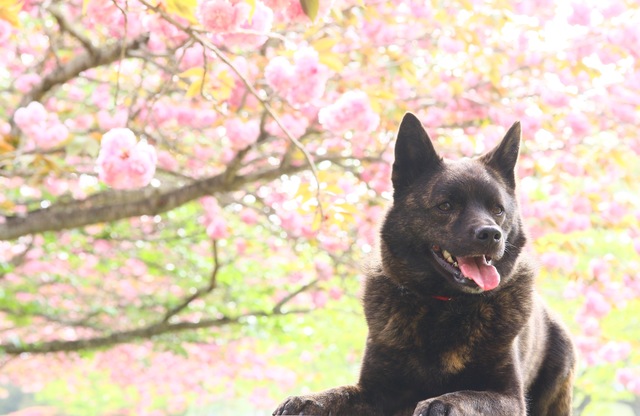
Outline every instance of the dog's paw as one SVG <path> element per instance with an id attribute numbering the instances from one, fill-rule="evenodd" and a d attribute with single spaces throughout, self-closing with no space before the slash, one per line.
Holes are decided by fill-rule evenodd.
<path id="1" fill-rule="evenodd" d="M 412 416 L 456 416 L 461 415 L 452 405 L 444 402 L 445 401 L 435 399 L 419 402 Z"/>
<path id="2" fill-rule="evenodd" d="M 324 416 L 328 416 L 332 413 L 326 409 L 324 405 L 312 397 L 306 396 L 293 396 L 288 398 L 273 412 L 273 416 L 288 415 L 301 415 Z"/>

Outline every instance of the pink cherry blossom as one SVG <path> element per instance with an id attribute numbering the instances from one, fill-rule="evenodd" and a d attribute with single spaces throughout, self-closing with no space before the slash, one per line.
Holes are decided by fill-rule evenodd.
<path id="1" fill-rule="evenodd" d="M 569 103 L 569 98 L 567 94 L 561 91 L 549 89 L 545 90 L 541 93 L 541 99 L 548 104 L 554 107 L 566 107 Z"/>
<path id="2" fill-rule="evenodd" d="M 167 21 L 158 15 L 156 16 L 148 16 L 143 26 L 148 30 L 150 38 L 149 37 L 148 45 L 149 49 L 160 54 L 175 45 L 182 44 L 188 37 L 186 33 Z"/>
<path id="3" fill-rule="evenodd" d="M 293 237 L 298 237 L 303 233 L 303 229 L 305 225 L 305 220 L 298 212 L 294 211 L 285 211 L 279 214 L 279 218 L 281 223 L 281 227 L 287 231 L 287 233 Z"/>
<path id="4" fill-rule="evenodd" d="M 125 2 L 118 0 L 119 4 L 112 2 L 91 1 L 87 2 L 87 9 L 86 16 L 90 27 L 97 29 L 105 30 L 110 36 L 117 37 L 122 37 L 126 32 L 127 38 L 137 38 L 145 29 L 146 20 L 138 19 L 127 19 L 121 10 Z"/>
<path id="5" fill-rule="evenodd" d="M 157 156 L 155 148 L 143 140 L 137 141 L 133 132 L 126 128 L 115 128 L 104 134 L 102 138 L 100 152 L 96 161 L 99 178 L 114 189 L 133 189 L 143 187 L 149 184 L 155 173 L 157 161 Z"/>
<path id="6" fill-rule="evenodd" d="M 0 135 L 7 135 L 9 134 L 11 130 L 11 126 L 8 122 L 0 121 Z"/>
<path id="7" fill-rule="evenodd" d="M 276 57 L 271 60 L 265 69 L 265 77 L 269 85 L 288 101 L 293 104 L 301 105 L 314 102 L 324 94 L 325 86 L 330 74 L 328 68 L 320 62 L 318 54 L 314 49 L 308 48 L 304 48 L 295 52 L 294 57 L 294 62 L 292 65 L 286 58 L 280 57 Z M 305 80 L 305 83 L 300 82 L 301 78 Z"/>
<path id="8" fill-rule="evenodd" d="M 281 22 L 289 25 L 293 23 L 300 22 L 310 23 L 310 19 L 304 12 L 299 0 L 265 0 L 265 4 L 275 12 L 276 19 Z M 319 4 L 318 14 L 316 18 L 316 21 L 323 19 L 329 12 L 335 1 L 336 0 L 322 0 Z"/>
<path id="9" fill-rule="evenodd" d="M 578 336 L 574 341 L 578 351 L 583 359 L 588 365 L 592 366 L 600 363 L 599 350 L 599 343 L 597 338 L 584 336 Z"/>
<path id="10" fill-rule="evenodd" d="M 214 32 L 231 32 L 236 30 L 244 22 L 248 19 L 249 13 L 249 5 L 243 2 L 235 0 L 200 0 L 198 6 L 198 17 L 203 26 L 208 30 Z"/>
<path id="11" fill-rule="evenodd" d="M 583 334 L 587 336 L 594 337 L 598 337 L 601 333 L 601 328 L 599 320 L 596 317 L 582 314 L 576 315 L 576 322 L 579 324 Z"/>
<path id="12" fill-rule="evenodd" d="M 311 294 L 312 300 L 313 303 L 316 308 L 321 308 L 325 306 L 329 299 L 328 294 L 324 291 L 316 291 Z"/>
<path id="13" fill-rule="evenodd" d="M 177 59 L 180 59 L 180 69 L 184 71 L 190 68 L 197 67 L 201 67 L 204 63 L 204 50 L 201 44 L 197 43 L 187 48 L 176 51 L 176 55 Z"/>
<path id="14" fill-rule="evenodd" d="M 217 201 L 214 197 L 202 197 L 200 202 L 206 212 L 203 218 L 203 223 L 207 234 L 211 239 L 216 240 L 227 238 L 229 235 L 229 230 L 221 208 L 220 207 Z"/>
<path id="15" fill-rule="evenodd" d="M 568 21 L 570 24 L 588 26 L 590 23 L 591 17 L 592 7 L 583 3 L 572 3 L 572 14 L 569 16 Z"/>
<path id="16" fill-rule="evenodd" d="M 583 113 L 573 112 L 566 116 L 566 120 L 569 126 L 575 134 L 582 136 L 591 130 L 590 129 L 589 121 Z"/>
<path id="17" fill-rule="evenodd" d="M 157 155 L 158 159 L 157 166 L 165 170 L 172 171 L 177 171 L 179 168 L 179 163 L 176 159 L 170 152 L 166 151 L 159 151 Z"/>
<path id="18" fill-rule="evenodd" d="M 318 53 L 314 49 L 308 48 L 304 48 L 294 52 L 294 77 L 292 89 L 289 95 L 291 102 L 300 104 L 313 102 L 322 96 L 325 90 L 325 86 L 330 75 L 329 69 L 325 65 L 320 62 Z M 305 79 L 304 83 L 298 81 Z"/>
<path id="19" fill-rule="evenodd" d="M 245 254 L 246 251 L 249 246 L 248 241 L 242 238 L 236 238 L 235 241 L 235 249 L 238 254 L 241 255 Z"/>
<path id="20" fill-rule="evenodd" d="M 601 318 L 609 313 L 611 309 L 611 305 L 603 295 L 599 292 L 592 288 L 589 288 L 586 293 L 586 300 L 584 306 L 584 313 L 591 315 L 598 318 Z"/>
<path id="21" fill-rule="evenodd" d="M 585 215 L 581 215 L 572 215 L 565 219 L 559 224 L 558 229 L 564 233 L 568 233 L 576 231 L 588 229 L 592 225 L 589 216 Z"/>
<path id="22" fill-rule="evenodd" d="M 97 115 L 98 125 L 101 130 L 106 131 L 117 128 L 125 127 L 127 122 L 128 116 L 127 111 L 123 109 L 117 109 L 113 114 L 109 111 L 105 110 L 100 110 Z"/>
<path id="23" fill-rule="evenodd" d="M 13 27 L 10 23 L 3 19 L 0 19 L 0 46 L 4 46 L 4 44 L 8 43 L 9 40 L 13 32 Z"/>
<path id="24" fill-rule="evenodd" d="M 273 11 L 258 0 L 255 4 L 255 8 L 252 17 L 241 22 L 235 33 L 224 34 L 222 38 L 225 45 L 230 46 L 232 45 L 245 48 L 252 48 L 259 47 L 267 41 L 268 37 L 266 36 L 271 30 L 273 22 Z M 251 7 L 246 3 L 241 1 L 236 7 L 248 10 Z"/>
<path id="25" fill-rule="evenodd" d="M 610 341 L 603 345 L 599 352 L 603 361 L 606 362 L 612 363 L 626 359 L 632 351 L 632 347 L 630 343 L 626 342 L 616 342 Z"/>
<path id="26" fill-rule="evenodd" d="M 99 85 L 92 91 L 91 96 L 91 102 L 95 105 L 100 109 L 107 109 L 111 100 L 111 93 L 107 85 Z"/>
<path id="27" fill-rule="evenodd" d="M 309 125 L 309 121 L 305 117 L 287 113 L 279 117 L 280 121 L 294 138 L 300 138 L 305 132 Z M 287 136 L 279 125 L 273 120 L 268 122 L 265 129 L 271 134 L 277 137 L 283 138 L 287 138 Z"/>
<path id="28" fill-rule="evenodd" d="M 255 211 L 255 210 L 248 208 L 244 208 L 240 213 L 240 219 L 245 223 L 249 225 L 253 225 L 257 223 L 258 221 L 258 215 Z"/>
<path id="29" fill-rule="evenodd" d="M 620 0 L 611 0 L 601 5 L 601 13 L 606 19 L 610 19 L 615 17 L 623 13 L 626 9 L 624 2 Z"/>
<path id="30" fill-rule="evenodd" d="M 540 253 L 540 261 L 546 268 L 551 269 L 558 269 L 564 271 L 570 271 L 574 269 L 577 261 L 574 256 L 570 256 L 565 254 L 552 252 Z"/>
<path id="31" fill-rule="evenodd" d="M 45 149 L 56 147 L 66 140 L 69 134 L 67 127 L 60 122 L 56 114 L 48 113 L 44 106 L 38 102 L 32 102 L 26 107 L 22 107 L 15 111 L 14 118 L 17 126 L 22 130 L 29 140 L 25 146 L 26 149 L 38 148 Z"/>
<path id="32" fill-rule="evenodd" d="M 34 85 L 38 84 L 41 80 L 40 76 L 36 74 L 26 74 L 16 79 L 14 85 L 17 90 L 23 93 L 30 91 Z"/>
<path id="33" fill-rule="evenodd" d="M 344 292 L 341 288 L 333 286 L 329 291 L 329 297 L 334 300 L 338 300 L 341 299 L 344 294 Z"/>
<path id="34" fill-rule="evenodd" d="M 241 150 L 254 143 L 257 139 L 260 133 L 260 126 L 258 120 L 252 120 L 244 122 L 234 117 L 233 119 L 227 120 L 224 125 L 226 130 L 226 135 L 233 150 L 237 151 Z"/>
<path id="35" fill-rule="evenodd" d="M 314 263 L 317 275 L 318 275 L 318 279 L 323 280 L 327 280 L 331 278 L 334 272 L 333 266 L 325 261 L 320 260 L 316 260 Z"/>
<path id="36" fill-rule="evenodd" d="M 452 39 L 448 37 L 441 37 L 438 44 L 439 48 L 448 53 L 453 54 L 457 53 L 463 50 L 464 46 L 464 42 L 457 40 Z"/>
<path id="37" fill-rule="evenodd" d="M 376 129 L 380 121 L 379 117 L 372 109 L 367 94 L 359 90 L 355 90 L 347 92 L 341 96 L 332 104 L 321 109 L 318 115 L 319 122 L 326 128 L 337 134 L 343 133 L 349 130 L 356 130 L 362 132 L 369 132 Z"/>
<path id="38" fill-rule="evenodd" d="M 17 125 L 21 128 L 28 129 L 32 125 L 41 124 L 45 122 L 47 118 L 47 111 L 41 103 L 37 102 L 32 102 L 26 107 L 19 108 L 15 113 L 14 118 Z"/>
<path id="39" fill-rule="evenodd" d="M 624 385 L 625 388 L 630 391 L 636 395 L 640 395 L 640 369 L 636 368 L 624 368 L 617 371 L 616 377 L 619 382 Z"/>
<path id="40" fill-rule="evenodd" d="M 292 86 L 295 72 L 295 69 L 288 59 L 283 56 L 276 56 L 270 60 L 269 64 L 265 67 L 265 78 L 271 87 L 278 91 L 285 91 Z"/>

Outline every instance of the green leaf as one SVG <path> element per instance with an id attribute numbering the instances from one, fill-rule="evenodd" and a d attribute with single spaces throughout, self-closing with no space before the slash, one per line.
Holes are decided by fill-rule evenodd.
<path id="1" fill-rule="evenodd" d="M 167 0 L 165 4 L 166 10 L 170 13 L 175 14 L 187 20 L 192 23 L 197 23 L 198 21 L 195 16 L 195 12 L 197 5 L 197 0 Z"/>
<path id="2" fill-rule="evenodd" d="M 319 0 L 300 0 L 300 3 L 305 14 L 313 21 L 314 21 L 317 16 L 319 8 Z"/>

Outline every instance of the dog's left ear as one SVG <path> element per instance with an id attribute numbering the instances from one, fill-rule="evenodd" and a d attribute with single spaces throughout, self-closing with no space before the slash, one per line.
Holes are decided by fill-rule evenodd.
<path id="1" fill-rule="evenodd" d="M 480 160 L 490 167 L 497 171 L 511 188 L 515 189 L 516 178 L 515 177 L 515 166 L 518 159 L 521 136 L 521 126 L 519 121 L 513 124 L 499 144 L 489 152 L 481 156 Z"/>

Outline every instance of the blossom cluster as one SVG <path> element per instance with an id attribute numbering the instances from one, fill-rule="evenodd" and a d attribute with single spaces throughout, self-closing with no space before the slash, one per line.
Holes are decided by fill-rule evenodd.
<path id="1" fill-rule="evenodd" d="M 293 64 L 285 56 L 277 56 L 271 59 L 268 65 L 266 66 L 264 75 L 267 82 L 275 91 L 293 105 L 301 106 L 305 104 L 311 104 L 321 98 L 324 93 L 327 81 L 330 76 L 330 72 L 328 68 L 320 62 L 318 53 L 313 48 L 303 48 L 295 52 L 293 56 Z"/>
<path id="2" fill-rule="evenodd" d="M 198 5 L 197 17 L 206 30 L 210 31 L 212 35 L 219 35 L 217 42 L 227 46 L 237 46 L 247 48 L 259 47 L 266 42 L 268 34 L 271 30 L 273 22 L 273 10 L 259 0 L 255 2 L 253 10 L 249 3 L 242 0 L 201 0 Z"/>
<path id="3" fill-rule="evenodd" d="M 226 135 L 229 140 L 231 149 L 235 151 L 241 150 L 254 143 L 257 139 L 260 133 L 260 126 L 258 120 L 252 120 L 244 122 L 236 118 L 225 121 L 224 126 L 226 131 Z"/>
<path id="4" fill-rule="evenodd" d="M 16 110 L 14 117 L 15 123 L 22 131 L 29 141 L 24 147 L 25 150 L 30 150 L 34 148 L 47 149 L 53 148 L 62 144 L 67 138 L 69 134 L 68 128 L 64 124 L 59 121 L 57 114 L 48 112 L 42 104 L 38 102 L 32 102 L 25 107 L 22 107 Z"/>
<path id="5" fill-rule="evenodd" d="M 350 130 L 361 132 L 370 132 L 374 130 L 378 127 L 380 120 L 379 115 L 373 111 L 369 98 L 365 92 L 357 90 L 349 91 L 340 96 L 333 104 L 323 108 L 319 111 L 318 118 L 321 125 L 332 132 L 340 134 Z"/>
<path id="6" fill-rule="evenodd" d="M 154 176 L 158 159 L 155 148 L 144 140 L 138 141 L 132 131 L 126 128 L 115 128 L 104 134 L 102 138 L 100 152 L 96 161 L 99 178 L 114 189 L 134 189 L 148 185 Z"/>
<path id="7" fill-rule="evenodd" d="M 227 222 L 223 216 L 223 212 L 216 199 L 210 196 L 201 198 L 200 202 L 204 210 L 204 214 L 202 221 L 206 231 L 206 233 L 212 240 L 216 240 L 226 238 L 230 235 L 230 231 L 228 227 Z"/>

